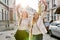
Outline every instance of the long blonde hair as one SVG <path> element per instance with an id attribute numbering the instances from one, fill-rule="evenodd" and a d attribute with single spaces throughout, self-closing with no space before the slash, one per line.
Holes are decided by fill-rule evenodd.
<path id="1" fill-rule="evenodd" d="M 34 16 L 32 21 L 32 24 L 37 23 L 35 22 L 39 19 L 37 19 L 36 20 L 34 15 L 36 15 L 36 13 L 39 17 L 38 13 L 36 11 L 34 14 L 33 17 Z"/>
<path id="2" fill-rule="evenodd" d="M 19 25 L 21 24 L 22 20 L 22 19 L 24 16 L 23 17 L 24 13 L 23 12 L 25 11 L 22 11 L 22 13 Z M 28 17 L 28 13 L 25 9 L 26 17 L 27 19 Z"/>

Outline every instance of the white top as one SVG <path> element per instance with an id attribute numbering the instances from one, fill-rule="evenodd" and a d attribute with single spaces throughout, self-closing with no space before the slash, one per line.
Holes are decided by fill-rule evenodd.
<path id="1" fill-rule="evenodd" d="M 46 14 L 44 14 L 43 12 L 41 16 L 40 15 L 38 20 L 37 23 L 34 24 L 33 26 L 32 33 L 33 35 L 38 35 L 38 34 L 41 34 L 41 33 L 44 34 L 47 33 L 47 31 L 43 23 L 43 18 L 45 17 Z M 37 27 L 39 27 L 37 28 Z M 41 30 L 39 31 L 39 30 Z M 37 25 L 36 24 L 37 24 Z M 39 29 L 38 28 L 39 28 Z"/>
<path id="2" fill-rule="evenodd" d="M 17 29 L 22 30 L 27 30 L 28 29 L 29 19 L 27 17 L 26 19 L 22 19 L 22 21 L 19 28 Z"/>
<path id="3" fill-rule="evenodd" d="M 42 33 L 38 30 L 36 22 L 33 26 L 32 30 L 32 34 L 35 35 L 41 34 Z"/>
<path id="4" fill-rule="evenodd" d="M 42 34 L 48 33 L 47 32 L 47 31 L 44 25 L 42 17 L 40 16 L 37 22 L 37 24 Z"/>

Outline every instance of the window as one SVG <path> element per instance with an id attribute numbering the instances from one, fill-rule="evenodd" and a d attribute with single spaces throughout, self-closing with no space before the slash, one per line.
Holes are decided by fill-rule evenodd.
<path id="1" fill-rule="evenodd" d="M 8 21 L 8 11 L 6 15 L 7 15 L 7 18 L 6 18 Z"/>
<path id="2" fill-rule="evenodd" d="M 55 4 L 55 0 L 53 0 L 53 4 Z"/>
<path id="3" fill-rule="evenodd" d="M 49 16 L 50 16 L 48 12 L 47 17 L 49 22 Z"/>
<path id="4" fill-rule="evenodd" d="M 55 7 L 56 6 L 55 1 L 56 0 L 52 0 L 52 6 Z"/>
<path id="5" fill-rule="evenodd" d="M 0 20 L 2 20 L 2 11 L 0 7 Z"/>
<path id="6" fill-rule="evenodd" d="M 6 10 L 5 12 L 5 21 L 6 19 Z"/>
<path id="7" fill-rule="evenodd" d="M 49 1 L 47 2 L 48 6 L 48 10 L 49 8 Z"/>
<path id="8" fill-rule="evenodd" d="M 54 14 L 54 19 L 56 22 L 56 14 Z"/>
<path id="9" fill-rule="evenodd" d="M 5 4 L 6 2 L 6 0 L 5 0 Z"/>
<path id="10" fill-rule="evenodd" d="M 0 14 L 1 12 L 1 6 L 0 8 Z"/>
<path id="11" fill-rule="evenodd" d="M 53 10 L 51 10 L 51 18 L 53 21 Z"/>
<path id="12" fill-rule="evenodd" d="M 3 19 L 3 8 L 2 10 L 2 21 Z"/>
<path id="13" fill-rule="evenodd" d="M 9 0 L 7 0 L 7 6 L 9 4 Z"/>

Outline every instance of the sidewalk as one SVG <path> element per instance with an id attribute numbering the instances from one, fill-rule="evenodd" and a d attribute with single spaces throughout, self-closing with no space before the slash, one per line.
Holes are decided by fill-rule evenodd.
<path id="1" fill-rule="evenodd" d="M 48 34 L 46 34 L 43 36 L 43 40 L 59 40 L 57 39 L 52 37 Z"/>
<path id="2" fill-rule="evenodd" d="M 0 26 L 0 29 L 4 29 L 0 31 L 0 40 L 15 40 L 15 39 L 14 35 L 17 29 L 17 26 L 14 24 L 10 24 L 9 27 L 6 28 L 5 26 Z M 8 28 L 8 29 L 7 30 L 7 28 Z"/>

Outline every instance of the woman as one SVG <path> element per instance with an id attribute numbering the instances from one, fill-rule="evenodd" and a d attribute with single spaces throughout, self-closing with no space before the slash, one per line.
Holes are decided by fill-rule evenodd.
<path id="1" fill-rule="evenodd" d="M 33 25 L 32 29 L 32 33 L 33 37 L 32 40 L 43 40 L 43 34 L 45 34 L 47 32 L 44 26 L 43 21 L 43 15 L 39 16 L 37 12 L 34 13 L 33 21 L 31 22 L 33 23 L 32 27 Z"/>
<path id="2" fill-rule="evenodd" d="M 19 27 L 15 35 L 16 40 L 28 40 L 29 38 L 29 33 L 27 32 L 28 30 L 29 23 L 28 14 L 26 10 L 24 8 L 22 11 L 21 19 L 19 21 Z M 20 7 L 17 7 L 18 18 L 20 18 L 20 15 L 18 9 Z"/>
<path id="3" fill-rule="evenodd" d="M 42 14 L 40 16 L 36 11 L 33 16 L 35 16 L 33 18 L 32 25 L 32 29 L 31 30 L 33 31 L 31 32 L 33 37 L 32 36 L 32 40 L 43 40 L 43 34 L 47 33 L 45 26 L 44 27 L 43 19 L 46 14 L 47 9 L 47 5 L 45 1 L 43 0 L 41 0 L 45 6 L 45 9 L 41 11 L 44 11 L 40 13 Z"/>

